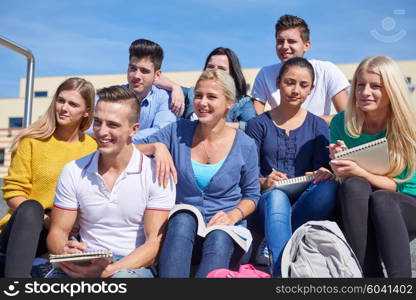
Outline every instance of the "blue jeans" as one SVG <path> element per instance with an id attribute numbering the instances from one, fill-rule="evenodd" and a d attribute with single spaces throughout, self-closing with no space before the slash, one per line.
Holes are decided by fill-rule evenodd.
<path id="1" fill-rule="evenodd" d="M 148 268 L 146 268 L 142 267 L 144 268 L 134 269 L 123 269 L 117 272 L 110 277 L 112 278 L 152 278 L 154 277 L 152 271 Z M 68 275 L 59 268 L 54 268 L 44 277 L 47 278 L 70 278 Z M 113 257 L 113 261 L 117 261 L 123 258 L 123 256 L 119 255 L 114 255 Z"/>
<path id="2" fill-rule="evenodd" d="M 165 278 L 185 278 L 190 277 L 191 265 L 199 263 L 195 276 L 204 278 L 210 271 L 221 268 L 229 268 L 230 262 L 234 252 L 234 242 L 228 234 L 220 230 L 215 230 L 211 232 L 203 239 L 197 237 L 197 221 L 195 217 L 192 213 L 184 212 L 179 212 L 170 218 L 164 243 L 163 243 L 159 260 L 159 276 Z"/>
<path id="3" fill-rule="evenodd" d="M 260 198 L 256 214 L 256 218 L 257 224 L 263 227 L 269 249 L 272 253 L 273 269 L 273 276 L 281 276 L 281 259 L 284 247 L 294 231 L 303 224 L 311 220 L 324 220 L 331 217 L 335 207 L 337 188 L 337 184 L 333 179 L 315 184 L 311 184 L 292 205 L 290 200 L 286 194 L 279 190 L 275 189 L 264 194 Z"/>

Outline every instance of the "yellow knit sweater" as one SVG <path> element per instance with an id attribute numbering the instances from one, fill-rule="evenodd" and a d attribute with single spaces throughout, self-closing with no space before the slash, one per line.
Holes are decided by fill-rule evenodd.
<path id="1" fill-rule="evenodd" d="M 97 149 L 97 145 L 94 139 L 90 136 L 85 134 L 81 141 L 72 143 L 63 142 L 58 140 L 53 136 L 45 140 L 41 140 L 32 138 L 24 138 L 20 143 L 17 150 L 12 156 L 11 164 L 8 170 L 8 175 L 4 179 L 4 187 L 2 187 L 5 201 L 18 195 L 29 199 L 37 200 L 45 209 L 52 208 L 57 181 L 60 173 L 65 164 L 71 161 L 82 157 L 91 153 Z M 12 211 L 10 208 L 8 212 L 0 221 L 0 227 L 1 229 L 11 216 Z"/>

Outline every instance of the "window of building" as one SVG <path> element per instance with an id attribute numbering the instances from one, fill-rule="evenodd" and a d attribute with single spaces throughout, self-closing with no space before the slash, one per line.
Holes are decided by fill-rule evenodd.
<path id="1" fill-rule="evenodd" d="M 9 119 L 9 128 L 22 128 L 23 126 L 23 118 L 21 117 L 12 117 L 10 118 Z"/>
<path id="2" fill-rule="evenodd" d="M 34 94 L 35 97 L 46 97 L 48 96 L 48 92 L 46 91 L 35 91 Z"/>
<path id="3" fill-rule="evenodd" d="M 5 150 L 6 149 L 2 148 L 0 150 L 0 165 L 4 165 L 5 155 Z"/>

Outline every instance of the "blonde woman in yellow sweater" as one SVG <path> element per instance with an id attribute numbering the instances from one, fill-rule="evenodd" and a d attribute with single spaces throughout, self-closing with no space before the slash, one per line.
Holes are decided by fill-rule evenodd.
<path id="1" fill-rule="evenodd" d="M 34 258 L 47 252 L 46 243 L 46 238 L 50 220 L 47 212 L 52 208 L 56 184 L 61 170 L 66 163 L 84 156 L 96 150 L 97 146 L 95 140 L 82 132 L 88 129 L 92 121 L 95 92 L 93 85 L 84 79 L 74 77 L 66 80 L 59 86 L 46 113 L 36 122 L 27 128 L 22 130 L 14 140 L 11 147 L 12 159 L 8 174 L 4 179 L 3 191 L 5 200 L 10 209 L 0 222 L 1 231 L 0 238 L 0 252 L 6 253 L 4 272 L 4 277 L 17 277 L 21 278 L 30 277 L 31 268 Z"/>

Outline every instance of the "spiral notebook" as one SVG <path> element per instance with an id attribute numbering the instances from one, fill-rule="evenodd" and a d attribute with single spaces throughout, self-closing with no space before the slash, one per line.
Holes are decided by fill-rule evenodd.
<path id="1" fill-rule="evenodd" d="M 287 196 L 291 199 L 297 199 L 303 191 L 305 191 L 307 187 L 311 184 L 311 182 L 315 179 L 316 175 L 304 175 L 306 176 L 302 176 L 283 180 L 274 182 L 273 186 L 264 192 L 267 192 L 273 189 L 277 189 L 282 191 L 286 193 Z"/>
<path id="2" fill-rule="evenodd" d="M 354 161 L 361 167 L 367 171 L 373 174 L 380 175 L 384 175 L 388 173 L 389 169 L 389 153 L 387 140 L 385 137 L 368 143 L 364 144 L 336 153 L 335 156 L 336 159 L 342 158 L 346 158 Z"/>
<path id="3" fill-rule="evenodd" d="M 98 251 L 85 252 L 81 253 L 65 254 L 56 254 L 58 255 L 50 254 L 49 257 L 49 261 L 54 264 L 55 263 L 67 261 L 68 262 L 85 262 L 92 259 L 99 258 L 111 258 L 113 255 L 111 250 L 96 250 Z"/>

